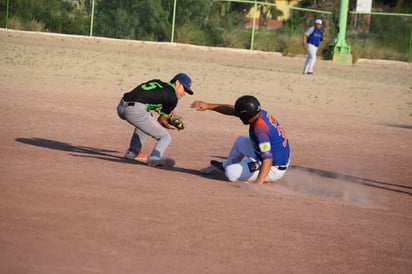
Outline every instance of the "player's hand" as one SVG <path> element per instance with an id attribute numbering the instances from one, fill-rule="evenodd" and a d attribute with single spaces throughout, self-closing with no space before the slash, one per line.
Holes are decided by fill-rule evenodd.
<path id="1" fill-rule="evenodd" d="M 198 100 L 196 101 L 195 101 L 191 104 L 191 108 L 194 108 L 200 111 L 204 111 L 209 109 L 209 104 L 205 102 Z"/>
<path id="2" fill-rule="evenodd" d="M 183 130 L 185 127 L 184 119 L 180 116 L 174 115 L 176 116 L 173 116 L 169 117 L 168 122 L 173 128 L 171 129 Z"/>

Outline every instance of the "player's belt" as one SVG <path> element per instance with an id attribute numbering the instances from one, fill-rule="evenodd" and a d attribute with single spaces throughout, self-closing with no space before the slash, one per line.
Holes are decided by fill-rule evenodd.
<path id="1" fill-rule="evenodd" d="M 129 102 L 123 101 L 128 104 L 126 105 L 129 106 L 134 106 L 137 104 L 135 103 L 139 103 L 141 102 Z M 149 113 L 150 109 L 148 104 L 144 104 L 146 105 L 146 111 L 148 111 Z"/>
<path id="2" fill-rule="evenodd" d="M 287 166 L 277 166 L 277 169 L 280 170 L 286 170 L 287 168 Z"/>
<path id="3" fill-rule="evenodd" d="M 122 98 L 122 102 L 124 105 L 127 104 L 127 106 L 135 106 L 135 102 L 129 102 L 124 100 L 126 99 Z"/>

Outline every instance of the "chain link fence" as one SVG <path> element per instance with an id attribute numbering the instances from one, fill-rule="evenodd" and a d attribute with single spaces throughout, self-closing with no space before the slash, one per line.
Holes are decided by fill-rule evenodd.
<path id="1" fill-rule="evenodd" d="M 136 13 L 128 13 L 128 9 L 112 11 L 98 8 L 102 1 L 94 0 L 62 1 L 67 3 L 51 9 L 27 11 L 29 18 L 22 18 L 22 13 L 15 9 L 14 0 L 4 0 L 0 6 L 0 17 L 5 28 L 35 31 L 43 31 L 92 36 L 98 36 L 125 39 L 171 42 L 209 46 L 280 52 L 287 56 L 304 55 L 302 44 L 303 32 L 312 25 L 316 18 L 322 19 L 324 23 L 325 39 L 322 43 L 318 52 L 325 59 L 329 58 L 338 33 L 337 11 L 312 10 L 294 6 L 286 6 L 288 13 L 287 18 L 280 8 L 285 8 L 285 4 L 281 5 L 267 2 L 240 0 L 212 0 L 207 2 L 208 5 L 196 7 L 203 11 L 192 12 L 192 17 L 185 17 L 189 10 L 184 1 L 171 0 L 162 6 L 162 14 L 156 14 L 156 7 L 145 11 L 144 20 L 136 20 Z M 412 14 L 372 13 L 364 14 L 349 12 L 346 38 L 355 62 L 359 58 L 394 60 L 412 62 Z"/>

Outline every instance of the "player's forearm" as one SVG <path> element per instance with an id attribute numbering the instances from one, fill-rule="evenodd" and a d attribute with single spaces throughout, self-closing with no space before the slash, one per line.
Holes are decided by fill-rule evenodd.
<path id="1" fill-rule="evenodd" d="M 234 107 L 233 105 L 223 104 L 210 104 L 211 106 L 210 110 L 212 110 L 219 113 L 226 115 L 234 115 Z"/>
<path id="2" fill-rule="evenodd" d="M 265 159 L 267 160 L 263 160 L 260 168 L 258 176 L 255 181 L 256 184 L 262 184 L 265 182 L 270 170 L 272 166 L 272 160 L 270 159 Z"/>
<path id="3" fill-rule="evenodd" d="M 158 120 L 158 121 L 164 128 L 169 129 L 176 129 L 173 126 L 168 123 L 168 117 L 164 115 L 159 115 Z"/>
<path id="4" fill-rule="evenodd" d="M 201 111 L 210 110 L 223 114 L 228 115 L 234 115 L 234 107 L 233 105 L 225 104 L 220 104 L 208 103 L 201 101 L 194 101 L 191 105 L 191 107 Z"/>

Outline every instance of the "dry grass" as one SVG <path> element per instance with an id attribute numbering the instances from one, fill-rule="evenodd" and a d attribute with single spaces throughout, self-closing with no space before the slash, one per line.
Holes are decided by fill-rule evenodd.
<path id="1" fill-rule="evenodd" d="M 12 16 L 14 17 L 11 17 L 8 24 L 8 28 L 10 29 L 19 30 L 23 30 L 41 32 L 46 31 L 46 29 L 44 23 L 39 22 L 33 19 L 29 21 L 25 22 L 18 17 Z"/>

